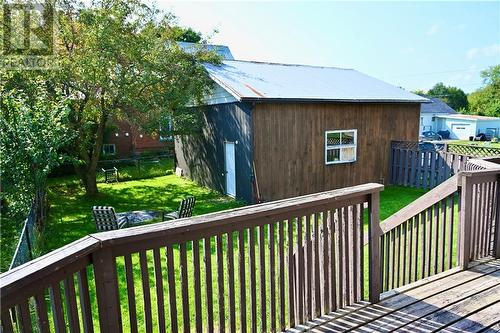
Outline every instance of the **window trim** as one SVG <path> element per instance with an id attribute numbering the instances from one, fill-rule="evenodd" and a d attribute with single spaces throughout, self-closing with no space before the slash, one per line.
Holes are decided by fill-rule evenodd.
<path id="1" fill-rule="evenodd" d="M 106 143 L 102 145 L 102 154 L 108 156 L 112 155 L 116 155 L 116 145 L 113 143 Z M 106 146 L 113 146 L 113 153 L 107 153 L 104 148 Z"/>
<path id="2" fill-rule="evenodd" d="M 324 141 L 325 155 L 325 165 L 338 164 L 353 163 L 357 161 L 357 129 L 347 129 L 345 130 L 333 130 L 325 131 Z M 328 145 L 328 134 L 337 133 L 343 133 L 346 132 L 354 132 L 354 144 Z M 354 159 L 347 161 L 342 159 L 342 148 L 354 148 Z M 328 150 L 332 150 L 335 149 L 340 149 L 340 161 L 328 161 Z"/>

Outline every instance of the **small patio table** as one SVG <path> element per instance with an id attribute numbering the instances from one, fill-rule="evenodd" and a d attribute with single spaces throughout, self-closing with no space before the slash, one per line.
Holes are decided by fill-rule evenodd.
<path id="1" fill-rule="evenodd" d="M 150 210 L 136 210 L 138 211 L 134 211 L 126 212 L 116 213 L 117 217 L 119 217 L 126 216 L 129 222 L 129 226 L 134 226 L 143 224 L 156 218 L 160 217 L 160 213 L 158 211 Z"/>

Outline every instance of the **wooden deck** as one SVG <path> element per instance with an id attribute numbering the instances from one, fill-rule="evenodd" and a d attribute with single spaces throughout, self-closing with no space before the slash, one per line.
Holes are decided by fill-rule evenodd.
<path id="1" fill-rule="evenodd" d="M 259 332 L 296 331 L 325 332 L 351 331 L 358 332 L 475 332 L 500 330 L 500 169 L 497 164 L 469 159 L 467 171 L 461 171 L 381 223 L 379 213 L 380 184 L 366 184 L 173 221 L 92 234 L 0 275 L 0 332 L 81 332 L 129 332 Z"/>
<path id="2" fill-rule="evenodd" d="M 313 332 L 418 332 L 500 332 L 500 259 L 487 261 L 475 262 L 470 269 L 465 271 L 453 270 L 426 280 L 419 281 L 415 284 L 385 294 L 381 302 L 375 305 L 361 305 L 358 309 L 334 314 L 331 320 L 315 326 L 304 327 L 304 331 Z"/>

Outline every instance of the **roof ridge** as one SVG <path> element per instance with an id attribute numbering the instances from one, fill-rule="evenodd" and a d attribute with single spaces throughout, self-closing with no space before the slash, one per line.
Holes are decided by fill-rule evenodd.
<path id="1" fill-rule="evenodd" d="M 298 64 L 286 63 L 272 62 L 260 61 L 233 59 L 235 60 L 223 60 L 223 62 L 242 62 L 260 64 L 276 65 L 285 66 L 305 67 L 320 68 L 327 68 L 343 70 L 350 70 L 355 71 L 355 69 L 351 68 L 347 68 L 331 66 L 307 65 L 309 64 Z"/>

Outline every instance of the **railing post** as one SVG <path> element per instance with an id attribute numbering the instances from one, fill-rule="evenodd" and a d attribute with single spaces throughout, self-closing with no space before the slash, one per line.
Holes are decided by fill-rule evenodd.
<path id="1" fill-rule="evenodd" d="M 379 211 L 379 202 L 380 194 L 378 191 L 370 194 L 370 198 L 368 203 L 369 211 L 369 301 L 372 303 L 376 303 L 380 301 L 381 288 L 380 241 L 381 233 Z"/>
<path id="2" fill-rule="evenodd" d="M 500 206 L 500 174 L 498 174 L 497 177 L 496 191 L 496 195 L 494 197 L 496 205 L 494 205 L 495 211 L 495 220 L 494 251 L 494 257 L 498 259 L 499 257 L 500 259 Z"/>
<path id="3" fill-rule="evenodd" d="M 92 257 L 94 268 L 96 290 L 100 327 L 101 332 L 122 332 L 121 312 L 120 308 L 117 279 L 116 261 L 113 256 L 110 248 L 102 248 L 93 253 Z"/>
<path id="4" fill-rule="evenodd" d="M 471 177 L 460 171 L 459 176 L 458 183 L 461 187 L 461 196 L 459 222 L 460 237 L 458 263 L 463 269 L 467 269 L 470 259 L 471 234 L 472 212 L 473 185 L 471 181 Z"/>

